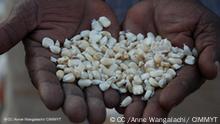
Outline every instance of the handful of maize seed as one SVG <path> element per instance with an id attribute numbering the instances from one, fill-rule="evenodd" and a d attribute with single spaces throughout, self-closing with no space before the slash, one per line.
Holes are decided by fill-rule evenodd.
<path id="1" fill-rule="evenodd" d="M 51 57 L 51 61 L 55 63 L 58 69 L 56 73 L 59 80 L 65 83 L 77 83 L 78 86 L 83 89 L 92 85 L 98 85 L 101 91 L 107 91 L 110 87 L 122 93 L 128 93 L 135 95 L 142 95 L 142 100 L 147 101 L 154 95 L 156 88 L 164 88 L 176 75 L 176 71 L 186 64 L 191 65 L 195 63 L 198 54 L 196 49 L 191 49 L 186 45 L 184 45 L 183 49 L 172 46 L 171 42 L 167 39 L 164 39 L 160 36 L 155 36 L 150 31 L 145 38 L 141 33 L 136 35 L 127 31 L 121 31 L 119 34 L 119 41 L 110 35 L 112 33 L 102 30 L 111 26 L 111 21 L 107 18 L 103 16 L 96 20 L 92 20 L 91 26 L 92 30 L 85 30 L 71 39 L 66 39 L 62 47 L 59 41 L 54 42 L 51 38 L 45 37 L 42 41 L 42 47 L 49 48 L 52 53 L 60 55 L 60 58 Z M 127 96 L 121 103 L 120 107 L 127 107 L 132 101 L 131 96 Z"/>

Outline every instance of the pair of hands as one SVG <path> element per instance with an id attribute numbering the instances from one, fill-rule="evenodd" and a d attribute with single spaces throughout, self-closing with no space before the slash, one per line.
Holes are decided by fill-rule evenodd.
<path id="1" fill-rule="evenodd" d="M 0 54 L 7 51 L 22 40 L 25 47 L 26 55 L 26 64 L 32 81 L 34 85 L 38 90 L 42 100 L 49 109 L 56 110 L 62 107 L 63 111 L 69 118 L 73 122 L 80 122 L 87 120 L 91 123 L 98 124 L 104 122 L 106 113 L 105 107 L 114 108 L 128 119 L 130 117 L 143 117 L 147 118 L 151 116 L 162 117 L 167 117 L 170 110 L 175 106 L 181 102 L 184 98 L 197 89 L 204 83 L 206 79 L 212 79 L 216 77 L 218 70 L 218 61 L 220 61 L 220 18 L 207 9 L 196 0 L 142 0 L 131 8 L 128 12 L 121 29 L 118 23 L 115 15 L 106 3 L 101 0 L 26 0 L 20 0 L 6 21 L 0 24 Z M 41 39 L 46 36 L 62 41 L 66 38 L 70 38 L 83 30 L 90 28 L 91 20 L 101 16 L 106 16 L 112 21 L 112 25 L 107 30 L 111 32 L 114 37 L 118 37 L 119 30 L 128 30 L 134 33 L 144 33 L 151 32 L 158 34 L 171 40 L 174 45 L 180 47 L 184 44 L 197 48 L 200 55 L 196 66 L 184 66 L 178 73 L 176 78 L 169 83 L 167 87 L 157 91 L 155 96 L 146 103 L 142 101 L 139 96 L 133 96 L 135 101 L 126 108 L 122 108 L 118 107 L 125 95 L 120 95 L 117 91 L 110 89 L 103 93 L 95 86 L 89 87 L 83 91 L 74 84 L 61 84 L 55 75 L 56 69 L 55 65 L 50 60 L 50 56 L 55 56 L 46 49 L 41 47 Z"/>

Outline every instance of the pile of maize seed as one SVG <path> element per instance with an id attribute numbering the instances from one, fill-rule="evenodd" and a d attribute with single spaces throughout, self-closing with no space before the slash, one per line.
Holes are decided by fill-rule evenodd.
<path id="1" fill-rule="evenodd" d="M 172 46 L 171 42 L 167 39 L 163 39 L 160 35 L 154 37 L 154 33 L 149 32 L 146 37 L 140 33 L 136 35 L 128 31 L 121 31 L 119 34 L 119 40 L 115 39 L 109 32 L 102 29 L 107 28 L 111 25 L 111 21 L 108 18 L 103 16 L 96 20 L 92 20 L 91 27 L 92 30 L 85 30 L 71 39 L 66 39 L 62 46 L 59 41 L 53 41 L 50 37 L 46 37 L 41 41 L 44 48 L 49 48 L 52 53 L 60 55 L 60 58 L 51 57 L 52 62 L 56 63 L 57 70 L 56 75 L 61 82 L 68 83 L 75 83 L 82 89 L 93 85 L 97 85 L 103 91 L 113 88 L 121 93 L 128 93 L 135 95 L 142 95 L 142 100 L 147 101 L 154 95 L 155 90 L 158 88 L 164 88 L 176 75 L 176 71 L 180 69 L 184 64 L 193 65 L 195 62 L 198 55 L 196 49 L 191 49 L 186 45 L 184 45 L 183 49 Z M 132 103 L 132 96 L 127 96 L 121 103 L 120 107 L 125 107 Z"/>

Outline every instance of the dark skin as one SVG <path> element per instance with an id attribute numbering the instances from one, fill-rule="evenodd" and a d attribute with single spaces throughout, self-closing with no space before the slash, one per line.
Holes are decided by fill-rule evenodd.
<path id="1" fill-rule="evenodd" d="M 141 101 L 140 97 L 136 96 L 134 102 L 126 108 L 117 108 L 117 110 L 125 115 L 126 119 L 130 117 L 142 117 L 146 118 L 151 117 L 167 117 L 172 108 L 174 107 L 184 100 L 185 97 L 189 95 L 196 90 L 208 79 L 214 79 L 217 75 L 219 67 L 220 55 L 220 18 L 209 10 L 196 0 L 142 0 L 131 8 L 128 12 L 123 26 L 124 30 L 128 30 L 135 33 L 141 33 L 146 35 L 148 31 L 149 32 L 153 32 L 155 34 L 159 34 L 163 37 L 167 38 L 172 41 L 172 44 L 182 48 L 184 44 L 188 44 L 191 48 L 195 47 L 199 53 L 198 61 L 196 65 L 192 66 L 185 66 L 178 72 L 177 77 L 170 82 L 164 89 L 157 90 L 155 96 L 152 97 L 146 104 Z"/>
<path id="2" fill-rule="evenodd" d="M 76 84 L 61 84 L 55 75 L 56 71 L 56 66 L 50 60 L 50 56 L 55 56 L 49 50 L 42 47 L 41 44 L 42 39 L 46 36 L 59 41 L 63 42 L 65 38 L 70 38 L 83 30 L 90 28 L 91 20 L 102 16 L 106 16 L 111 20 L 112 24 L 107 30 L 110 31 L 116 38 L 119 31 L 118 24 L 115 16 L 109 7 L 101 0 L 30 0 L 19 0 L 12 12 L 7 20 L 0 24 L 0 55 L 10 49 L 20 41 L 22 40 L 26 51 L 26 64 L 33 84 L 37 89 L 44 104 L 51 110 L 63 109 L 63 111 L 72 122 L 81 122 L 87 120 L 92 124 L 100 124 L 104 122 L 106 113 L 105 107 L 113 108 L 112 107 L 118 106 L 120 97 L 118 93 L 114 90 L 110 89 L 104 93 L 100 91 L 98 87 L 90 87 L 82 91 Z"/>
<path id="3" fill-rule="evenodd" d="M 64 38 L 73 36 L 84 29 L 88 29 L 90 24 L 91 19 L 104 15 L 111 19 L 113 25 L 108 29 L 116 38 L 119 28 L 114 15 L 108 7 L 100 0 L 95 0 L 96 2 L 88 0 L 67 0 L 60 2 L 56 0 L 53 2 L 48 2 L 44 0 L 29 0 L 32 2 L 27 2 L 15 10 L 7 21 L 1 25 L 0 32 L 1 39 L 0 54 L 6 51 L 23 39 L 27 56 L 26 59 L 27 66 L 33 83 L 38 90 L 43 101 L 49 109 L 54 110 L 62 107 L 65 114 L 69 117 L 72 122 L 80 122 L 86 119 L 91 123 L 99 124 L 103 122 L 105 118 L 105 107 L 116 107 L 119 112 L 124 113 L 125 117 L 147 117 L 152 116 L 163 117 L 167 117 L 170 110 L 175 106 L 181 102 L 184 98 L 197 89 L 204 83 L 205 79 L 213 79 L 217 74 L 216 62 L 219 58 L 218 54 L 220 35 L 219 27 L 220 25 L 218 17 L 205 8 L 195 0 L 143 0 L 130 9 L 125 20 L 123 28 L 124 30 L 128 29 L 132 32 L 145 34 L 150 31 L 170 39 L 174 45 L 181 47 L 183 43 L 197 48 L 200 54 L 198 64 L 194 66 L 185 66 L 179 71 L 177 77 L 169 83 L 167 87 L 162 90 L 158 90 L 155 95 L 148 103 L 144 103 L 139 96 L 134 96 L 134 102 L 126 108 L 119 108 L 119 94 L 115 91 L 110 89 L 103 94 L 97 87 L 93 87 L 87 88 L 84 92 L 75 85 L 71 84 L 64 84 L 62 87 L 55 76 L 56 66 L 50 62 L 49 58 L 52 54 L 48 50 L 41 47 L 40 41 L 46 36 L 63 41 Z M 123 94 L 121 99 L 126 96 Z M 20 16 L 15 16 L 19 14 Z"/>

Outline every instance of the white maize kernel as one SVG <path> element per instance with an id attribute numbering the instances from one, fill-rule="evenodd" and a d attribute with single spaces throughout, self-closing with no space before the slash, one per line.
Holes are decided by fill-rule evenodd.
<path id="1" fill-rule="evenodd" d="M 54 46 L 54 42 L 51 38 L 47 37 L 46 37 L 44 38 L 43 38 L 42 42 L 42 46 L 46 48 L 49 48 L 50 46 Z"/>
<path id="2" fill-rule="evenodd" d="M 127 107 L 131 102 L 132 104 L 132 98 L 129 96 L 128 96 L 121 102 L 120 107 Z"/>
<path id="3" fill-rule="evenodd" d="M 93 21 L 92 19 L 92 24 L 91 25 L 93 30 L 100 31 L 104 30 L 103 29 L 103 28 L 99 21 L 97 21 L 94 19 Z"/>
<path id="4" fill-rule="evenodd" d="M 103 16 L 99 18 L 99 22 L 101 23 L 103 27 L 108 28 L 111 24 L 111 22 L 107 17 Z"/>
<path id="5" fill-rule="evenodd" d="M 139 95 L 143 94 L 144 90 L 142 85 L 133 85 L 133 94 L 135 95 Z"/>
<path id="6" fill-rule="evenodd" d="M 153 70 L 155 71 L 151 71 L 150 74 L 151 77 L 158 77 L 162 76 L 164 72 L 162 71 L 164 70 Z"/>
<path id="7" fill-rule="evenodd" d="M 106 83 L 108 82 L 104 82 L 100 84 L 99 83 L 99 88 L 103 91 L 105 91 L 109 89 L 111 85 L 112 84 Z"/>
<path id="8" fill-rule="evenodd" d="M 82 79 L 78 81 L 78 85 L 82 88 L 89 87 L 92 83 L 92 81 L 90 80 L 82 80 Z"/>
<path id="9" fill-rule="evenodd" d="M 184 62 L 189 65 L 191 65 L 195 64 L 195 57 L 190 55 L 188 55 L 185 59 L 185 61 Z"/>
<path id="10" fill-rule="evenodd" d="M 142 98 L 143 102 L 144 101 L 150 100 L 148 99 L 150 98 L 152 94 L 152 90 L 147 90 L 145 94 Z"/>
<path id="11" fill-rule="evenodd" d="M 51 52 L 55 54 L 59 54 L 61 52 L 61 48 L 57 46 L 51 46 L 49 47 Z"/>
<path id="12" fill-rule="evenodd" d="M 60 80 L 62 80 L 64 76 L 64 72 L 62 70 L 58 70 L 56 73 L 57 78 Z"/>
<path id="13" fill-rule="evenodd" d="M 71 73 L 64 75 L 63 80 L 63 82 L 72 83 L 75 81 L 75 76 Z"/>

